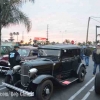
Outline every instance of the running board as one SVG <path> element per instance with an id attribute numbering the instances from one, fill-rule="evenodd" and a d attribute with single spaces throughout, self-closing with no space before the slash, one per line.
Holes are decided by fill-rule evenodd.
<path id="1" fill-rule="evenodd" d="M 2 86 L 3 85 L 16 91 L 24 94 L 31 97 L 34 96 L 34 92 L 29 92 L 19 88 L 12 85 L 8 84 L 4 82 L 2 82 Z"/>
<path id="2" fill-rule="evenodd" d="M 59 82 L 64 85 L 68 85 L 76 81 L 77 80 L 79 79 L 77 78 L 71 78 L 67 79 Z"/>

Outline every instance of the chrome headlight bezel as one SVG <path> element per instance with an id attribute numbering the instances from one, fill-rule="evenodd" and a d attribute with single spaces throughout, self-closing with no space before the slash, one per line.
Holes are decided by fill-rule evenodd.
<path id="1" fill-rule="evenodd" d="M 29 70 L 28 74 L 30 78 L 34 76 L 38 71 L 36 68 L 33 68 Z"/>
<path id="2" fill-rule="evenodd" d="M 14 73 L 18 72 L 21 67 L 20 65 L 17 65 L 12 68 L 13 72 Z"/>

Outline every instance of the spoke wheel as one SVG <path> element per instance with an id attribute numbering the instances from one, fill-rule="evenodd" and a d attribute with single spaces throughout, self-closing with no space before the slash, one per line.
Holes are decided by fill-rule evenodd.
<path id="1" fill-rule="evenodd" d="M 78 74 L 78 82 L 83 82 L 85 78 L 86 73 L 86 69 L 83 67 L 81 67 Z"/>
<path id="2" fill-rule="evenodd" d="M 53 85 L 51 81 L 49 80 L 47 80 L 43 82 L 37 87 L 36 94 L 38 100 L 49 100 L 52 94 L 53 90 Z"/>

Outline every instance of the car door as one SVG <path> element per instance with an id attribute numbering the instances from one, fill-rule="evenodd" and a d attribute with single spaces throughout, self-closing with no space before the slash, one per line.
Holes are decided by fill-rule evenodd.
<path id="1" fill-rule="evenodd" d="M 72 63 L 71 65 L 72 61 L 72 50 L 70 49 L 65 50 L 67 49 L 63 50 L 62 51 L 62 76 L 65 77 L 69 77 L 70 74 L 72 70 Z"/>
<path id="2" fill-rule="evenodd" d="M 78 69 L 79 65 L 81 62 L 80 51 L 81 53 L 80 49 L 73 49 L 73 52 L 72 52 L 74 56 L 74 58 L 72 60 L 72 69 L 75 71 Z"/>

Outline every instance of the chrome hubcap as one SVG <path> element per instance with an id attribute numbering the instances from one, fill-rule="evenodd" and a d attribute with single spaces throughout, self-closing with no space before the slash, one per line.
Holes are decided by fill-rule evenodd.
<path id="1" fill-rule="evenodd" d="M 47 95 L 51 93 L 50 92 L 49 88 L 48 89 L 47 87 L 45 91 Z"/>

